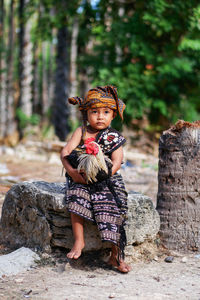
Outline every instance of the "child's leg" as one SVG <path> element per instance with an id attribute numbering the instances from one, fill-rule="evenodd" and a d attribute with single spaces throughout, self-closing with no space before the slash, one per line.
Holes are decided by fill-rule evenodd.
<path id="1" fill-rule="evenodd" d="M 68 258 L 72 258 L 77 259 L 79 258 L 85 245 L 84 238 L 83 218 L 75 214 L 71 213 L 71 220 L 73 232 L 74 238 L 74 244 L 71 250 L 67 255 Z"/>
<path id="2" fill-rule="evenodd" d="M 118 270 L 123 273 L 129 273 L 127 272 L 131 271 L 131 266 L 130 266 L 126 263 L 125 262 L 122 258 L 121 260 L 120 258 L 119 265 L 117 261 L 118 259 L 118 248 L 117 246 L 113 244 L 112 247 L 111 255 L 109 260 L 108 263 L 113 266 L 116 267 L 117 267 Z"/>

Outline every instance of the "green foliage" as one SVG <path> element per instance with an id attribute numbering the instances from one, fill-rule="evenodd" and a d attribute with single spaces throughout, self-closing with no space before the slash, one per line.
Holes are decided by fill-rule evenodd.
<path id="1" fill-rule="evenodd" d="M 196 120 L 200 115 L 200 105 L 198 100 L 200 91 L 200 6 L 198 0 L 186 1 L 179 0 L 170 2 L 166 0 L 160 0 L 116 2 L 100 0 L 98 7 L 97 16 L 95 26 L 92 27 L 92 34 L 97 42 L 94 45 L 93 53 L 90 57 L 90 61 L 93 68 L 93 72 L 91 76 L 93 86 L 100 85 L 112 84 L 118 87 L 119 96 L 126 102 L 125 118 L 125 122 L 129 124 L 133 118 L 140 118 L 145 115 L 147 115 L 152 124 L 161 124 L 163 120 L 173 122 L 180 118 L 190 121 Z"/>
<path id="2" fill-rule="evenodd" d="M 154 164 L 154 165 L 148 163 L 143 160 L 142 159 L 141 167 L 143 168 L 147 168 L 152 169 L 156 171 L 158 171 L 158 164 Z"/>
<path id="3" fill-rule="evenodd" d="M 187 50 L 187 49 L 189 50 L 200 51 L 200 40 L 196 40 L 190 39 L 185 37 L 181 42 L 180 46 L 179 47 L 180 52 L 182 50 Z"/>
<path id="4" fill-rule="evenodd" d="M 41 129 L 41 135 L 43 139 L 53 139 L 55 135 L 55 133 L 54 129 L 52 125 L 48 123 L 49 124 L 44 124 Z"/>
<path id="5" fill-rule="evenodd" d="M 25 114 L 19 107 L 16 111 L 16 117 L 17 117 L 19 121 L 19 125 L 20 129 L 24 129 L 25 128 L 29 125 L 31 125 L 35 126 L 39 125 L 40 120 L 40 116 L 37 114 L 32 114 L 30 117 Z"/>

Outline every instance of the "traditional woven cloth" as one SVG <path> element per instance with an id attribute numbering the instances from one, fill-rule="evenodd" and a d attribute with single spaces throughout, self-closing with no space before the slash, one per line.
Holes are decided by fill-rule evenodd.
<path id="1" fill-rule="evenodd" d="M 116 173 L 116 174 L 100 182 L 86 185 L 84 184 L 74 183 L 68 176 L 68 187 L 66 191 L 66 202 L 69 211 L 96 223 L 99 230 L 102 241 L 109 241 L 117 245 L 121 250 L 120 254 L 123 256 L 123 252 L 126 242 L 126 237 L 124 228 L 127 210 L 127 192 L 126 192 L 122 176 Z M 96 141 L 100 146 L 105 155 L 110 157 L 113 151 L 114 151 L 124 144 L 126 140 L 119 132 L 111 128 L 108 128 L 101 131 L 96 137 Z"/>
<path id="2" fill-rule="evenodd" d="M 86 111 L 90 108 L 108 107 L 109 108 L 117 111 L 119 114 L 122 120 L 123 120 L 123 112 L 125 108 L 125 105 L 122 100 L 118 98 L 117 90 L 116 87 L 114 87 L 110 85 L 102 87 L 97 87 L 93 89 L 89 90 L 87 94 L 84 99 L 79 97 L 72 97 L 68 99 L 69 103 L 73 104 L 74 105 L 79 105 L 80 112 L 81 111 Z"/>

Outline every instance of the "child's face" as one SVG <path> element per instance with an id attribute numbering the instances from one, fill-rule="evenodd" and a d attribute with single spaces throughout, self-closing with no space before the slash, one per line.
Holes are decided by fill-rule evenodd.
<path id="1" fill-rule="evenodd" d="M 87 114 L 87 119 L 91 127 L 95 129 L 100 130 L 107 128 L 111 123 L 114 117 L 114 112 L 112 109 L 108 108 L 104 107 L 106 108 L 101 107 L 103 108 L 92 108 L 88 109 Z"/>

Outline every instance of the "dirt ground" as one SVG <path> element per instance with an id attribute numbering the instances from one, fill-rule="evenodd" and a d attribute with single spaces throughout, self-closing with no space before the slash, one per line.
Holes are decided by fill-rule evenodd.
<path id="1" fill-rule="evenodd" d="M 67 262 L 65 252 L 59 252 L 51 256 L 44 257 L 40 263 L 26 271 L 14 276 L 0 278 L 0 299 L 24 299 L 73 300 L 101 300 L 112 299 L 116 300 L 169 299 L 179 299 L 200 300 L 200 255 L 197 253 L 189 254 L 171 253 L 159 253 L 159 251 L 149 259 L 145 259 L 145 253 L 140 261 L 140 259 L 131 262 L 132 270 L 129 274 L 122 274 L 113 269 L 109 269 L 105 263 L 96 255 L 89 255 L 83 254 L 82 258 L 75 262 Z M 0 204 L 2 205 L 6 192 L 14 182 L 25 180 L 43 180 L 51 182 L 64 182 L 64 176 L 61 176 L 62 167 L 58 164 L 51 164 L 45 161 L 27 160 L 0 155 L 0 164 L 6 164 L 9 171 L 8 174 L 0 176 Z M 128 191 L 133 190 L 141 192 L 150 196 L 155 204 L 156 203 L 157 181 L 157 168 L 156 170 L 157 159 L 151 156 L 146 158 L 145 162 L 137 159 L 137 163 L 122 170 L 122 174 L 124 177 Z M 174 256 L 174 260 L 170 263 L 165 262 L 165 257 L 170 254 Z M 3 255 L 4 249 L 0 249 Z"/>
<path id="2" fill-rule="evenodd" d="M 96 261 L 91 259 L 89 264 L 77 262 L 72 264 L 66 263 L 66 259 L 58 259 L 55 265 L 51 265 L 32 268 L 28 271 L 21 273 L 17 275 L 0 279 L 0 299 L 22 299 L 27 298 L 31 299 L 66 300 L 76 300 L 80 299 L 89 300 L 104 300 L 109 299 L 122 300 L 171 299 L 183 300 L 184 299 L 195 300 L 200 299 L 200 288 L 199 284 L 200 278 L 200 260 L 193 255 L 183 257 L 175 257 L 173 263 L 165 263 L 163 259 L 156 261 L 154 260 L 148 263 L 140 262 L 132 263 L 132 271 L 128 274 L 121 274 L 113 270 L 106 268 L 105 264 L 96 263 Z"/>

